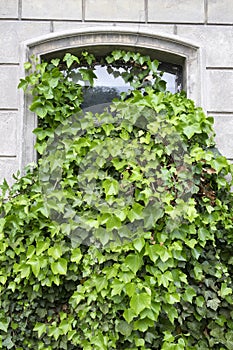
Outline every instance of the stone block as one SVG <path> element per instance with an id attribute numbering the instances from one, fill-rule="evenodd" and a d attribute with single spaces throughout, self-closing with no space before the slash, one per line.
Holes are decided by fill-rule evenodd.
<path id="1" fill-rule="evenodd" d="M 18 159 L 16 158 L 6 158 L 8 157 L 1 158 L 0 156 L 0 183 L 2 183 L 2 182 L 5 178 L 10 185 L 13 184 L 14 180 L 12 176 L 13 174 L 17 174 L 16 173 L 19 169 Z"/>
<path id="2" fill-rule="evenodd" d="M 225 24 L 231 23 L 232 25 L 233 21 L 233 1 L 231 0 L 208 0 L 208 23 L 216 23 L 220 24 L 227 23 Z"/>
<path id="3" fill-rule="evenodd" d="M 65 30 L 78 30 L 83 29 L 84 32 L 86 28 L 95 27 L 97 26 L 96 22 L 81 22 L 83 23 L 72 21 L 73 22 L 63 21 L 54 21 L 54 31 L 57 32 Z M 144 23 L 140 24 L 140 31 L 142 32 L 145 30 L 153 30 L 155 34 L 159 33 L 160 34 L 173 34 L 174 32 L 174 25 L 166 24 L 142 24 Z M 115 29 L 119 28 L 119 30 L 125 27 L 126 23 L 108 23 L 108 27 L 111 28 L 115 28 Z M 130 28 L 136 32 L 138 31 L 138 24 L 134 23 L 130 23 Z M 98 27 L 102 26 L 101 25 L 106 27 L 106 22 L 100 22 L 102 23 L 98 23 Z"/>
<path id="4" fill-rule="evenodd" d="M 0 3 L 0 18 L 6 18 L 13 19 L 18 18 L 18 0 L 1 0 Z"/>
<path id="5" fill-rule="evenodd" d="M 3 156 L 16 156 L 17 150 L 17 132 L 16 134 L 17 126 L 16 127 L 17 119 L 17 113 L 15 112 L 2 111 L 1 113 L 0 111 L 0 135 L 1 139 L 0 146 L 0 157 Z"/>
<path id="6" fill-rule="evenodd" d="M 32 21 L 34 22 L 24 21 L 5 21 L 0 23 L 0 43 L 1 41 L 0 50 L 0 63 L 15 63 L 19 62 L 19 43 L 25 40 L 39 36 L 44 34 L 48 34 L 50 31 L 50 24 L 48 21 L 44 22 L 40 22 Z"/>
<path id="7" fill-rule="evenodd" d="M 106 0 L 86 0 L 85 15 L 85 20 L 102 21 L 113 21 L 111 22 L 119 21 L 123 21 L 144 22 L 145 20 L 145 15 L 144 0 L 116 0 L 112 1 Z"/>
<path id="8" fill-rule="evenodd" d="M 232 90 L 233 82 L 233 70 L 220 70 L 214 69 L 216 70 L 207 70 L 206 74 L 207 80 L 207 110 L 210 112 L 233 112 L 233 88 Z"/>
<path id="9" fill-rule="evenodd" d="M 48 19 L 71 20 L 82 20 L 82 0 L 51 0 L 50 1 L 46 0 L 35 1 L 29 0 L 22 0 L 22 19 L 41 19 L 45 20 Z"/>
<path id="10" fill-rule="evenodd" d="M 227 26 L 203 26 L 199 25 L 195 26 L 179 25 L 177 27 L 177 34 L 182 37 L 189 39 L 193 39 L 199 45 L 204 48 L 206 55 L 206 65 L 209 67 L 232 67 L 233 65 L 232 57 L 233 57 L 233 27 Z M 232 38 L 230 41 L 229 38 Z"/>
<path id="11" fill-rule="evenodd" d="M 202 0 L 159 0 L 148 0 L 148 18 L 149 22 L 159 22 L 163 23 L 166 22 L 173 23 L 204 23 L 204 17 L 205 19 L 204 10 L 204 1 Z"/>
<path id="12" fill-rule="evenodd" d="M 229 159 L 233 159 L 233 114 L 227 115 L 215 115 L 217 114 L 213 115 L 214 119 L 214 129 L 216 133 L 216 138 L 215 138 L 217 145 L 218 148 L 222 155 L 223 155 Z"/>
<path id="13" fill-rule="evenodd" d="M 18 95 L 18 91 L 17 86 L 19 82 L 18 70 L 18 66 L 8 66 L 2 65 L 4 66 L 0 66 L 0 92 L 1 90 L 0 99 L 0 109 L 2 108 L 13 109 L 18 107 L 17 100 Z"/>

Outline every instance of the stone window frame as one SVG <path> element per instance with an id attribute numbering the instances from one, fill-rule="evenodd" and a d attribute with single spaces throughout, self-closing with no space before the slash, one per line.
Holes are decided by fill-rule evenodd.
<path id="1" fill-rule="evenodd" d="M 20 48 L 20 62 L 21 76 L 25 75 L 23 64 L 33 55 L 40 60 L 42 56 L 51 57 L 58 57 L 66 52 L 70 52 L 76 54 L 85 49 L 92 49 L 97 55 L 103 55 L 107 52 L 116 48 L 120 48 L 126 50 L 136 50 L 149 55 L 153 58 L 169 63 L 177 64 L 183 66 L 183 87 L 187 94 L 187 97 L 193 99 L 198 106 L 202 106 L 205 110 L 205 100 L 204 87 L 205 83 L 204 74 L 204 55 L 203 50 L 194 42 L 181 39 L 179 36 L 166 34 L 156 33 L 151 30 L 136 31 L 131 28 L 125 27 L 116 27 L 102 26 L 100 27 L 93 27 L 76 30 L 59 32 L 50 34 L 37 38 L 23 42 Z M 36 161 L 37 155 L 34 148 L 35 138 L 32 132 L 36 127 L 37 121 L 35 114 L 29 111 L 30 96 L 20 91 L 20 144 L 19 155 L 21 172 L 27 164 Z"/>

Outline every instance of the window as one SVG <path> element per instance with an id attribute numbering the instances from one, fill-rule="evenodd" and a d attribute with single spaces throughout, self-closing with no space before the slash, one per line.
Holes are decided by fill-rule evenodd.
<path id="1" fill-rule="evenodd" d="M 102 111 L 100 106 L 104 107 L 110 103 L 114 98 L 119 98 L 121 93 L 129 91 L 132 88 L 129 83 L 125 82 L 121 75 L 122 74 L 126 73 L 126 69 L 122 67 L 116 68 L 114 72 L 110 72 L 109 67 L 105 64 L 100 65 L 100 62 L 95 64 L 94 68 L 94 72 L 97 78 L 94 81 L 94 86 L 92 87 L 84 84 L 84 101 L 82 105 L 84 109 L 88 109 L 99 113 Z M 166 89 L 174 93 L 182 90 L 182 67 L 178 65 L 171 64 L 165 63 L 160 63 L 159 68 L 163 74 L 162 78 L 165 80 L 167 84 Z M 78 82 L 80 74 L 78 69 L 74 69 L 71 73 L 72 79 L 74 82 Z M 95 109 L 92 107 L 95 106 Z"/>
<path id="2" fill-rule="evenodd" d="M 22 43 L 21 52 L 21 58 L 22 76 L 24 63 L 31 56 L 52 58 L 55 57 L 64 56 L 65 52 L 70 52 L 76 55 L 83 50 L 93 51 L 96 56 L 102 56 L 116 48 L 120 48 L 129 51 L 135 50 L 152 58 L 156 58 L 165 65 L 162 69 L 173 76 L 170 80 L 173 84 L 172 89 L 181 88 L 187 91 L 187 96 L 194 100 L 199 105 L 205 106 L 205 101 L 202 100 L 203 95 L 203 75 L 204 69 L 202 69 L 202 53 L 198 46 L 190 42 L 185 42 L 174 35 L 163 35 L 154 33 L 152 30 L 145 30 L 141 32 L 135 31 L 131 28 L 120 26 L 113 27 L 101 25 L 97 27 L 83 28 L 78 30 L 48 35 Z M 36 157 L 36 153 L 33 146 L 35 140 L 32 131 L 36 126 L 37 122 L 36 117 L 29 111 L 27 107 L 30 102 L 21 92 L 21 138 L 22 140 L 20 153 L 21 155 L 21 170 L 28 163 L 35 161 Z M 99 84 L 103 87 L 100 76 Z M 111 88 L 116 89 L 113 85 Z"/>

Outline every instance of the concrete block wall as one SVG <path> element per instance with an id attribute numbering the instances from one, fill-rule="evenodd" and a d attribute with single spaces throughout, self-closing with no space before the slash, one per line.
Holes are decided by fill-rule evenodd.
<path id="1" fill-rule="evenodd" d="M 215 118 L 216 138 L 220 151 L 233 161 L 233 38 L 233 0 L 101 0 L 0 0 L 0 182 L 4 177 L 11 180 L 11 174 L 19 169 L 20 163 L 20 145 L 22 141 L 20 134 L 22 127 L 20 117 L 20 100 L 17 85 L 22 72 L 22 58 L 21 43 L 29 39 L 34 39 L 50 33 L 60 33 L 67 31 L 79 30 L 94 26 L 122 27 L 127 25 L 137 32 L 149 29 L 164 36 L 172 34 L 184 40 L 194 40 L 196 44 L 202 48 L 205 55 L 205 64 L 204 68 L 206 111 Z"/>

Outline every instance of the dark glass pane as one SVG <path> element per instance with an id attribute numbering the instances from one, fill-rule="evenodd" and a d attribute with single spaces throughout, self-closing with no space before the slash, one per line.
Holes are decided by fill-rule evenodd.
<path id="1" fill-rule="evenodd" d="M 82 105 L 83 109 L 88 108 L 92 106 L 96 106 L 95 109 L 91 108 L 91 111 L 101 113 L 102 109 L 101 107 L 97 105 L 106 105 L 110 104 L 113 98 L 119 97 L 121 92 L 125 92 L 132 88 L 128 82 L 127 84 L 121 76 L 115 77 L 114 78 L 114 74 L 108 74 L 107 66 L 95 65 L 95 69 L 94 72 L 98 79 L 94 79 L 94 88 L 84 84 L 80 79 L 80 74 L 78 69 L 74 69 L 71 74 L 71 77 L 74 82 L 80 83 L 83 85 L 84 95 L 84 101 Z M 167 90 L 173 93 L 180 91 L 182 88 L 182 71 L 181 67 L 169 64 L 161 64 L 160 69 L 164 71 L 163 78 L 167 83 Z M 117 68 L 118 72 L 123 73 L 125 69 L 121 68 Z"/>

